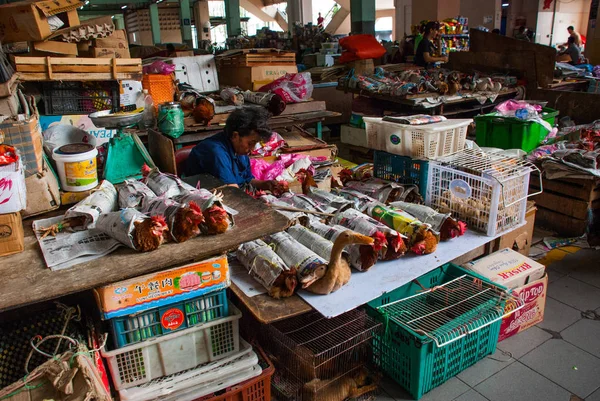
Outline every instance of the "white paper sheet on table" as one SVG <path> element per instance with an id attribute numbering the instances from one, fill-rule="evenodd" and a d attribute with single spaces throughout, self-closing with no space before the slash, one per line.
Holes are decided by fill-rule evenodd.
<path id="1" fill-rule="evenodd" d="M 251 297 L 262 294 L 267 293 L 267 290 L 257 281 L 250 275 L 246 269 L 235 257 L 236 256 L 231 256 L 228 258 L 230 275 L 231 281 L 237 285 L 237 286 L 246 296 Z"/>
<path id="2" fill-rule="evenodd" d="M 50 235 L 41 240 L 41 235 L 38 230 L 63 221 L 64 216 L 57 216 L 50 218 L 33 221 L 33 228 L 44 257 L 47 266 L 53 271 L 60 270 L 82 263 L 99 258 L 112 252 L 122 244 L 103 233 L 95 229 L 73 232 L 66 231 L 58 233 L 55 237 Z"/>
<path id="3" fill-rule="evenodd" d="M 298 295 L 327 318 L 332 318 L 353 309 L 401 286 L 442 265 L 451 261 L 478 247 L 491 241 L 495 238 L 468 231 L 462 237 L 440 243 L 434 253 L 427 255 L 407 255 L 393 261 L 378 261 L 368 272 L 360 272 L 353 270 L 350 282 L 336 292 L 326 295 L 316 295 L 303 290 L 299 291 Z"/>

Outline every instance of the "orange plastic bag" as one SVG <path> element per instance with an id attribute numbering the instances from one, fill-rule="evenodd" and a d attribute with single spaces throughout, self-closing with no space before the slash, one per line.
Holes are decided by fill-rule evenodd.
<path id="1" fill-rule="evenodd" d="M 386 52 L 385 48 L 381 45 L 373 35 L 365 34 L 357 35 L 350 36 L 340 39 L 339 44 L 345 51 L 340 58 L 340 62 L 344 63 L 360 59 L 369 59 L 378 58 L 384 55 Z"/>

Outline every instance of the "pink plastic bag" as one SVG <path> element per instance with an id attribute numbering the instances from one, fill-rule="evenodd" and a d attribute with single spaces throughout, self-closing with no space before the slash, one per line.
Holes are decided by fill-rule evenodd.
<path id="1" fill-rule="evenodd" d="M 174 64 L 168 64 L 162 61 L 156 61 L 151 64 L 147 66 L 143 67 L 143 74 L 157 74 L 168 75 L 173 73 L 176 68 Z"/>
<path id="2" fill-rule="evenodd" d="M 295 103 L 309 100 L 312 97 L 313 87 L 310 72 L 304 72 L 302 73 L 297 73 L 287 74 L 272 82 L 260 88 L 258 92 L 271 92 L 277 94 L 284 100 L 286 104 L 291 103 Z"/>
<path id="3" fill-rule="evenodd" d="M 285 141 L 277 132 L 273 132 L 271 137 L 268 142 L 264 143 L 257 143 L 256 147 L 252 150 L 251 154 L 253 155 L 270 156 L 274 155 L 278 150 L 285 146 Z"/>

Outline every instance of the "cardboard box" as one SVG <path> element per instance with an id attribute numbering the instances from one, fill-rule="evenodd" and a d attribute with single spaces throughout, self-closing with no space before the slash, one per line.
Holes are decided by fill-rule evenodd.
<path id="1" fill-rule="evenodd" d="M 543 321 L 548 283 L 548 276 L 544 275 L 543 277 L 526 285 L 513 290 L 513 294 L 525 303 L 524 307 L 503 319 L 501 325 L 499 337 L 498 341 L 502 341 Z"/>
<path id="2" fill-rule="evenodd" d="M 39 120 L 37 114 L 26 118 L 22 115 L 10 117 L 0 123 L 0 129 L 4 134 L 4 143 L 14 146 L 19 150 L 25 169 L 25 176 L 27 177 L 42 171 L 43 167 L 43 156 L 42 135 Z"/>
<path id="3" fill-rule="evenodd" d="M 16 213 L 26 208 L 27 203 L 25 179 L 23 164 L 21 157 L 17 162 L 4 166 L 0 166 L 0 214 Z"/>
<path id="4" fill-rule="evenodd" d="M 269 83 L 288 73 L 297 73 L 298 71 L 296 65 L 269 65 L 267 66 L 241 67 L 225 66 L 219 67 L 218 73 L 219 81 L 222 86 L 237 86 L 245 90 L 253 90 L 253 82 L 260 81 L 264 84 Z"/>
<path id="5" fill-rule="evenodd" d="M 525 256 L 529 256 L 530 249 L 532 244 L 535 218 L 537 209 L 534 201 L 527 201 L 527 209 L 525 217 L 526 221 L 526 224 L 501 236 L 498 240 L 498 243 L 494 250 L 510 248 L 520 253 Z"/>
<path id="6" fill-rule="evenodd" d="M 160 272 L 154 273 L 115 283 L 102 287 L 94 289 L 94 293 L 104 320 L 139 312 L 149 309 L 185 300 L 211 292 L 229 287 L 230 283 L 229 269 L 226 254 L 217 257 Z"/>
<path id="7" fill-rule="evenodd" d="M 341 137 L 340 139 L 342 143 L 348 144 L 361 147 L 371 148 L 371 144 L 365 128 L 359 128 L 344 124 L 341 127 Z"/>
<path id="8" fill-rule="evenodd" d="M 23 41 L 40 41 L 47 38 L 56 32 L 52 30 L 48 18 L 52 16 L 58 17 L 64 24 L 58 30 L 76 26 L 80 23 L 78 16 L 77 9 L 83 5 L 83 2 L 67 0 L 39 1 L 34 1 L 28 0 L 11 3 L 0 6 L 0 38 L 3 43 L 7 43 Z"/>
<path id="9" fill-rule="evenodd" d="M 192 50 L 188 51 L 176 51 L 170 54 L 170 56 L 175 57 L 193 57 L 195 56 L 194 51 L 190 51 Z"/>
<path id="10" fill-rule="evenodd" d="M 54 210 L 60 207 L 60 193 L 57 179 L 51 171 L 45 166 L 43 171 L 27 178 L 25 182 L 27 193 L 27 205 L 25 209 L 22 213 L 23 217 L 28 217 Z"/>
<path id="11" fill-rule="evenodd" d="M 33 53 L 39 52 L 39 55 L 44 56 L 78 56 L 78 47 L 77 43 L 69 43 L 57 41 L 41 41 L 39 42 L 33 42 L 32 47 L 34 51 Z"/>
<path id="12" fill-rule="evenodd" d="M 111 48 L 99 48 L 95 47 L 91 49 L 91 56 L 95 58 L 131 58 L 130 55 L 129 49 Z"/>
<path id="13" fill-rule="evenodd" d="M 475 272 L 489 279 L 493 282 L 511 289 L 519 288 L 544 276 L 545 270 L 545 266 L 526 257 L 519 253 L 508 248 L 506 248 L 474 261 L 462 265 L 467 269 Z"/>
<path id="14" fill-rule="evenodd" d="M 18 94 L 18 81 L 13 82 L 13 87 L 9 90 L 12 94 L 6 97 L 0 98 L 0 115 L 10 116 L 14 116 L 19 114 L 20 108 L 20 102 Z"/>
<path id="15" fill-rule="evenodd" d="M 0 256 L 8 255 L 24 251 L 24 234 L 22 221 L 20 213 L 16 213 L 4 214 L 0 215 Z"/>
<path id="16" fill-rule="evenodd" d="M 94 42 L 94 46 L 100 48 L 108 48 L 129 49 L 129 44 L 125 30 L 115 30 L 112 35 L 102 38 L 96 38 Z"/>

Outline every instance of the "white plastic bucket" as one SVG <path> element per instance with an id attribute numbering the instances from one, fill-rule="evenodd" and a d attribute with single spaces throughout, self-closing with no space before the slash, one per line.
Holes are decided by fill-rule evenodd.
<path id="1" fill-rule="evenodd" d="M 76 143 L 62 146 L 53 150 L 53 159 L 56 163 L 57 169 L 63 191 L 78 192 L 85 191 L 93 188 L 98 185 L 98 177 L 96 161 L 96 157 L 98 153 L 97 149 L 93 145 L 82 143 Z"/>

